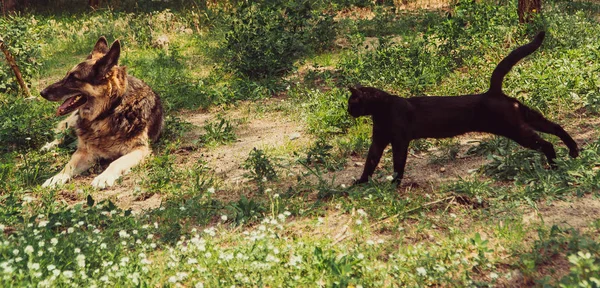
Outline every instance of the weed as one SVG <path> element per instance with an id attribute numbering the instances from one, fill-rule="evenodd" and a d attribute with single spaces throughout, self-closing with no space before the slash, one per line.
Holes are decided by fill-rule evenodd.
<path id="1" fill-rule="evenodd" d="M 224 119 L 222 115 L 218 115 L 215 121 L 205 124 L 204 128 L 206 133 L 203 136 L 204 141 L 207 143 L 214 143 L 223 144 L 231 142 L 237 139 L 234 128 L 229 119 Z"/>
<path id="2" fill-rule="evenodd" d="M 229 211 L 228 215 L 229 215 L 228 219 L 232 220 L 236 225 L 240 225 L 247 224 L 257 221 L 262 218 L 263 214 L 266 212 L 266 208 L 259 202 L 258 202 L 253 199 L 248 199 L 243 195 L 238 201 L 232 202 L 225 206 L 225 209 Z"/>
<path id="3" fill-rule="evenodd" d="M 253 148 L 248 157 L 244 162 L 243 167 L 247 170 L 246 177 L 251 179 L 258 184 L 260 191 L 264 191 L 264 182 L 275 180 L 277 177 L 277 173 L 274 168 L 272 161 L 261 149 Z"/>

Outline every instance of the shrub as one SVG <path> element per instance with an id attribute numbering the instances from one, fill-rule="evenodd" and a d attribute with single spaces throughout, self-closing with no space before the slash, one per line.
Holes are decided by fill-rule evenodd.
<path id="1" fill-rule="evenodd" d="M 332 43 L 335 37 L 335 32 L 333 16 L 320 11 L 315 10 L 319 3 L 313 0 L 295 0 L 287 1 L 243 2 L 229 19 L 230 30 L 226 34 L 226 43 L 224 53 L 227 60 L 227 64 L 231 69 L 254 79 L 265 78 L 271 76 L 279 76 L 292 69 L 294 62 L 302 56 L 328 48 Z"/>
<path id="2" fill-rule="evenodd" d="M 40 56 L 40 38 L 35 28 L 37 21 L 33 16 L 29 17 L 22 17 L 16 16 L 0 17 L 0 31 L 2 31 L 2 35 L 0 35 L 0 39 L 3 39 L 5 45 L 15 59 L 16 63 L 19 68 L 25 82 L 29 83 L 33 76 L 38 73 L 38 69 L 41 64 L 38 57 Z M 19 88 L 13 73 L 4 59 L 4 55 L 0 53 L 0 68 L 0 93 L 11 93 L 19 90 Z"/>

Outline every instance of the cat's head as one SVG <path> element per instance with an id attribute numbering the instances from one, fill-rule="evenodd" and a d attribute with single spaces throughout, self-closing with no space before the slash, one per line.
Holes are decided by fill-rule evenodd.
<path id="1" fill-rule="evenodd" d="M 355 118 L 358 117 L 367 115 L 365 99 L 364 91 L 363 93 L 360 89 L 362 87 L 359 85 L 356 87 L 349 87 L 351 94 L 350 98 L 348 100 L 348 113 Z"/>

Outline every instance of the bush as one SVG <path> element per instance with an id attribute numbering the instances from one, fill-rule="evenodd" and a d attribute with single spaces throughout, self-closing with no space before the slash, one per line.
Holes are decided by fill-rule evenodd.
<path id="1" fill-rule="evenodd" d="M 227 64 L 231 69 L 254 79 L 266 78 L 270 76 L 279 76 L 292 69 L 294 62 L 302 56 L 330 47 L 335 37 L 335 32 L 333 16 L 315 9 L 320 2 L 313 0 L 295 0 L 283 2 L 278 1 L 252 2 L 243 2 L 229 21 L 230 31 L 226 33 L 226 43 L 224 53 L 227 60 Z"/>
<path id="2" fill-rule="evenodd" d="M 16 63 L 19 68 L 25 82 L 30 83 L 34 75 L 36 75 L 41 64 L 39 58 L 41 49 L 39 35 L 34 27 L 37 21 L 34 17 L 7 16 L 9 17 L 0 17 L 0 31 L 2 31 L 2 35 L 0 35 L 0 39 L 3 39 L 5 45 L 15 59 Z M 4 55 L 0 54 L 0 86 L 0 93 L 12 93 L 18 91 L 19 87 L 12 71 L 4 59 Z"/>

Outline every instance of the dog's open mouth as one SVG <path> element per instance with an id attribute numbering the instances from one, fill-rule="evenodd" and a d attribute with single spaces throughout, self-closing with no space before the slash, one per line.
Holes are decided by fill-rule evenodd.
<path id="1" fill-rule="evenodd" d="M 61 116 L 71 112 L 75 110 L 79 107 L 87 102 L 87 97 L 86 97 L 82 95 L 78 95 L 76 96 L 70 97 L 63 102 L 58 108 L 57 113 L 57 115 Z"/>

